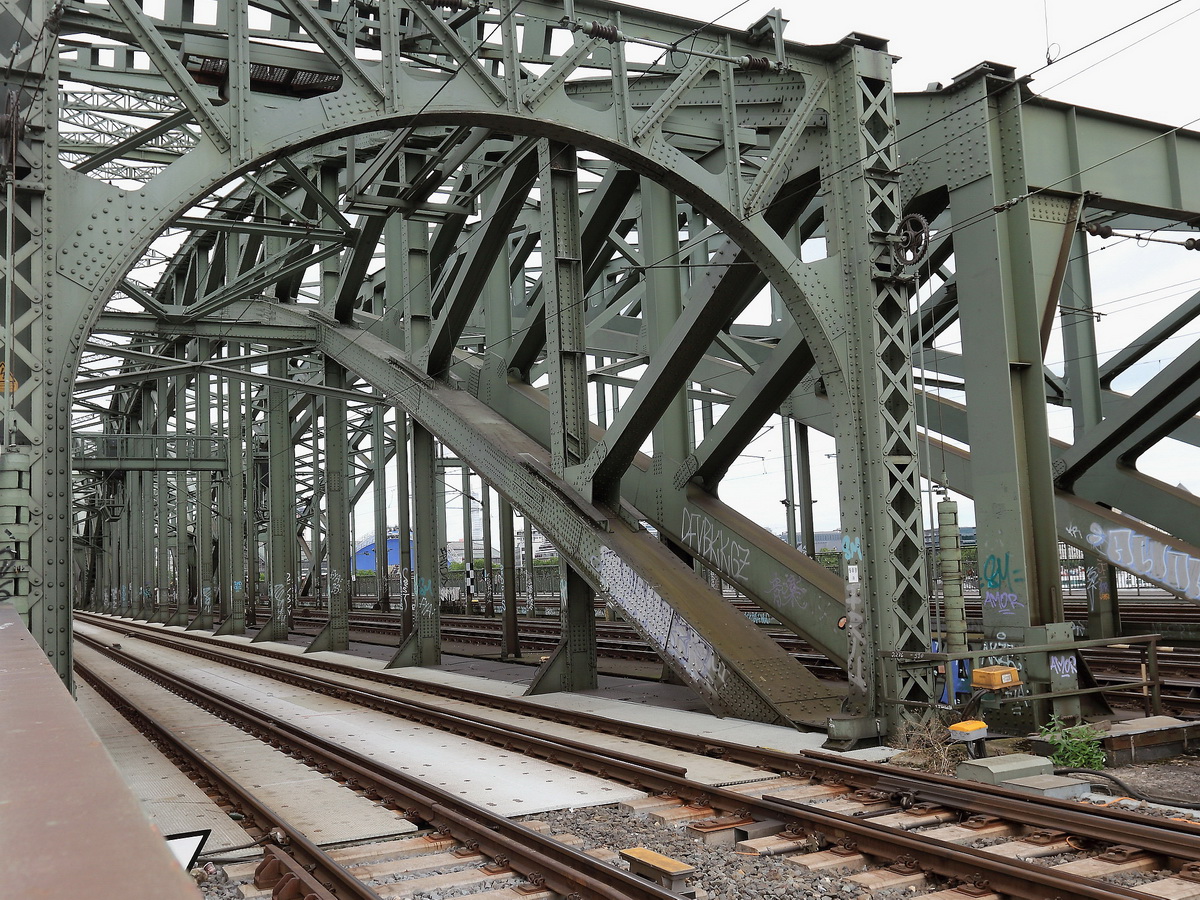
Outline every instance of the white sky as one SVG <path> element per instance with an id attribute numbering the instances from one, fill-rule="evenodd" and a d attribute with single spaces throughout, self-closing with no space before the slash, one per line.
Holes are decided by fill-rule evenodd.
<path id="1" fill-rule="evenodd" d="M 1048 98 L 1182 127 L 1200 118 L 1200 92 L 1196 88 L 1193 48 L 1200 46 L 1200 0 L 1117 3 L 1110 0 L 1011 0 L 1003 6 L 958 0 L 927 0 L 914 4 L 865 0 L 841 4 L 791 3 L 781 4 L 784 16 L 791 20 L 785 34 L 789 40 L 813 44 L 832 43 L 855 31 L 888 39 L 890 50 L 900 58 L 893 70 L 896 91 L 922 90 L 933 81 L 945 83 L 984 60 L 1014 66 L 1019 77 L 1046 67 L 1047 54 L 1058 59 L 1157 9 L 1165 10 L 1037 73 L 1030 87 Z M 1107 314 L 1097 327 L 1102 357 L 1200 288 L 1200 257 L 1177 248 L 1139 248 L 1130 242 L 1092 256 L 1093 280 L 1099 286 L 1094 303 Z M 781 444 L 777 418 L 726 477 L 721 497 L 772 531 L 784 529 Z M 737 0 L 660 0 L 650 5 L 657 11 L 746 28 L 772 9 L 771 0 L 748 0 L 729 13 Z M 838 528 L 836 476 L 832 442 L 814 433 L 812 451 L 816 529 Z M 1200 462 L 1200 451 L 1164 446 L 1151 451 L 1142 461 L 1147 472 L 1172 483 L 1187 482 L 1186 472 Z M 1171 347 L 1159 349 L 1117 388 L 1132 391 L 1174 354 Z M 1070 439 L 1070 411 L 1051 410 L 1051 423 L 1057 437 Z M 448 511 L 449 538 L 462 538 L 461 508 Z M 964 525 L 975 521 L 968 501 L 962 504 Z M 1061 348 L 1051 345 L 1049 362 L 1061 361 Z"/>

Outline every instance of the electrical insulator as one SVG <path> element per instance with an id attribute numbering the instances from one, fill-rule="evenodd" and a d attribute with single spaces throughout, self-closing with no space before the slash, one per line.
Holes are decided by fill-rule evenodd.
<path id="1" fill-rule="evenodd" d="M 771 69 L 772 65 L 769 59 L 765 57 L 746 56 L 739 59 L 738 61 L 741 68 L 746 71 L 767 71 Z"/>
<path id="2" fill-rule="evenodd" d="M 1183 242 L 1184 247 L 1189 250 L 1200 250 L 1200 240 L 1193 238 L 1188 238 Z"/>
<path id="3" fill-rule="evenodd" d="M 1096 236 L 1106 239 L 1112 236 L 1114 232 L 1112 226 L 1106 224 L 1102 225 L 1098 225 L 1094 223 L 1089 223 L 1084 226 L 1085 230 L 1089 235 Z"/>
<path id="4" fill-rule="evenodd" d="M 609 24 L 602 24 L 592 21 L 589 25 L 585 25 L 582 29 L 585 34 L 590 37 L 602 39 L 612 43 L 620 41 L 624 39 L 624 35 L 619 31 L 615 25 Z"/>

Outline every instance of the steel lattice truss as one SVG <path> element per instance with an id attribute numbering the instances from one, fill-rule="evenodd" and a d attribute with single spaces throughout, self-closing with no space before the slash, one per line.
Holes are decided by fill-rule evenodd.
<path id="1" fill-rule="evenodd" d="M 5 133 L 5 372 L 0 536 L 18 574 L 8 587 L 66 676 L 70 601 L 237 630 L 250 586 L 265 584 L 274 605 L 264 638 L 278 635 L 297 596 L 322 596 L 332 615 L 319 646 L 344 647 L 353 506 L 373 492 L 378 535 L 399 492 L 401 533 L 416 533 L 406 607 L 414 626 L 396 664 L 436 662 L 447 471 L 467 469 L 538 526 L 564 559 L 565 645 L 540 678 L 547 686 L 586 686 L 592 591 L 620 610 L 716 711 L 755 719 L 821 723 L 840 709 L 835 734 L 863 738 L 934 698 L 931 667 L 906 664 L 930 647 L 919 487 L 922 474 L 975 499 L 988 587 L 1011 601 L 984 608 L 986 638 L 1000 648 L 1070 641 L 1058 580 L 1058 540 L 1079 546 L 1099 574 L 1111 563 L 1190 599 L 1200 598 L 1196 498 L 1137 472 L 1137 457 L 1166 437 L 1196 444 L 1195 345 L 1130 397 L 1112 390 L 1114 379 L 1200 314 L 1194 297 L 1100 367 L 1092 331 L 1085 226 L 1182 231 L 1200 216 L 1200 140 L 1193 134 L 1033 99 L 1011 72 L 989 63 L 925 94 L 893 95 L 886 45 L 858 34 L 826 47 L 786 42 L 778 13 L 743 32 L 601 2 L 219 2 L 209 21 L 189 20 L 191 3 L 35 2 L 16 34 Z M 762 426 L 778 416 L 836 438 L 846 582 L 722 502 L 721 481 Z M 726 582 L 848 670 L 845 699 L 768 641 L 713 587 Z M 1033 694 L 1070 691 L 1078 676 L 1043 653 L 1017 658 Z M 1077 427 L 1072 446 L 1050 442 L 1046 403 L 1071 406 Z M 1066 349 L 1065 376 L 1043 365 L 1052 338 Z M 747 308 L 769 295 L 771 324 L 751 324 Z"/>

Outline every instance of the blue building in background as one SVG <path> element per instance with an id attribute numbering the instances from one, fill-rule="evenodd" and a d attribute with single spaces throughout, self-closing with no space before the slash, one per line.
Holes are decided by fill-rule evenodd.
<path id="1" fill-rule="evenodd" d="M 376 567 L 376 544 L 372 543 L 360 547 L 355 554 L 355 570 L 369 570 L 374 571 Z M 389 536 L 387 540 L 387 558 L 386 564 L 389 568 L 401 565 L 401 545 L 399 536 Z M 412 558 L 413 548 L 410 539 L 410 559 Z"/>

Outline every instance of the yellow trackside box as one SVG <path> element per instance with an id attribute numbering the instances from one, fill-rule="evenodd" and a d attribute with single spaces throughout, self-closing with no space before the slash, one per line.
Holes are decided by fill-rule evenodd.
<path id="1" fill-rule="evenodd" d="M 973 741 L 987 737 L 987 727 L 985 722 L 978 720 L 970 720 L 949 725 L 948 729 L 953 740 L 962 741 Z"/>
<path id="2" fill-rule="evenodd" d="M 1014 687 L 1021 684 L 1018 671 L 1015 667 L 998 665 L 978 668 L 972 671 L 971 682 L 972 688 L 980 688 L 988 690 L 999 690 Z"/>

